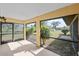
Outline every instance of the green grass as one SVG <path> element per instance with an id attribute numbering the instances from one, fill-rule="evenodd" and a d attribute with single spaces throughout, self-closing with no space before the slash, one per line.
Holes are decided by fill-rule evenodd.
<path id="1" fill-rule="evenodd" d="M 72 47 L 72 43 L 67 41 L 65 41 L 54 39 L 51 39 L 47 40 L 46 44 L 50 43 L 48 47 L 46 48 L 60 55 L 67 55 L 65 56 L 69 55 L 67 56 L 71 55 L 74 55 L 73 51 L 74 53 L 74 51 Z M 56 38 L 57 38 L 62 34 L 64 34 L 59 30 L 54 30 L 56 31 L 50 30 L 50 36 Z M 70 32 L 68 32 L 67 35 L 70 35 Z"/>
<path id="2" fill-rule="evenodd" d="M 55 38 L 59 37 L 60 34 L 64 34 L 59 30 L 55 30 L 55 31 L 50 30 L 50 37 L 55 37 Z"/>
<path id="3" fill-rule="evenodd" d="M 50 37 L 53 37 L 57 38 L 64 33 L 61 32 L 61 30 L 54 30 L 56 31 L 50 30 Z M 70 35 L 70 32 L 68 32 L 67 35 Z"/>
<path id="4" fill-rule="evenodd" d="M 74 51 L 72 47 L 72 43 L 70 42 L 59 40 L 57 40 L 53 39 L 52 43 L 46 48 L 60 55 L 65 56 L 63 55 L 69 56 L 70 55 L 74 55 Z"/>

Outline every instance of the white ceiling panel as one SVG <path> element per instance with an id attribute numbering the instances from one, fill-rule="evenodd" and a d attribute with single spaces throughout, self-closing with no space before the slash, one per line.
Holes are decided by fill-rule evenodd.
<path id="1" fill-rule="evenodd" d="M 9 17 L 16 18 L 21 20 L 30 19 L 37 16 L 48 12 L 53 11 L 57 9 L 62 8 L 62 7 L 70 5 L 69 3 L 0 3 L 0 15 L 2 16 Z"/>

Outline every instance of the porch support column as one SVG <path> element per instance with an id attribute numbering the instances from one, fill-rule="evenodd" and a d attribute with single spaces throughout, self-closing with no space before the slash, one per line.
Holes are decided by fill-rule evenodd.
<path id="1" fill-rule="evenodd" d="M 37 20 L 36 23 L 36 46 L 39 47 L 40 47 L 41 43 L 40 34 L 40 21 Z"/>
<path id="2" fill-rule="evenodd" d="M 24 23 L 24 29 L 23 27 L 24 35 L 23 33 L 24 37 L 24 40 L 26 40 L 26 27 Z"/>
<path id="3" fill-rule="evenodd" d="M 14 41 L 14 24 L 12 24 L 12 41 Z"/>
<path id="4" fill-rule="evenodd" d="M 2 23 L 0 21 L 0 44 L 1 46 L 2 36 Z"/>

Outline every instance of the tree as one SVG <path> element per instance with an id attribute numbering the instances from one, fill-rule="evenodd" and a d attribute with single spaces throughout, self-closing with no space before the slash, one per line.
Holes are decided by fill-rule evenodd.
<path id="1" fill-rule="evenodd" d="M 63 35 L 67 35 L 68 31 L 67 29 L 63 29 L 62 32 L 65 34 Z"/>
<path id="2" fill-rule="evenodd" d="M 54 26 L 51 27 L 54 28 L 56 31 L 56 27 L 61 23 L 58 21 L 54 21 L 50 24 Z"/>
<path id="3" fill-rule="evenodd" d="M 67 34 L 69 31 L 68 27 L 66 27 L 64 26 L 62 30 L 60 31 L 64 33 L 64 35 L 68 35 Z"/>
<path id="4" fill-rule="evenodd" d="M 12 27 L 9 23 L 9 25 L 7 25 L 7 31 L 9 31 L 9 33 L 12 29 Z"/>
<path id="5" fill-rule="evenodd" d="M 41 24 L 42 25 L 47 25 L 47 22 L 46 21 L 42 21 Z"/>
<path id="6" fill-rule="evenodd" d="M 2 26 L 3 30 L 7 32 L 11 30 L 12 28 L 11 24 L 3 24 Z"/>

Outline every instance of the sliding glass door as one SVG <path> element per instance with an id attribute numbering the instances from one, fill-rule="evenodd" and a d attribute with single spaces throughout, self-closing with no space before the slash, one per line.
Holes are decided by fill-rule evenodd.
<path id="1" fill-rule="evenodd" d="M 24 39 L 23 36 L 24 38 L 23 33 L 23 24 L 14 24 L 14 41 L 23 40 Z"/>
<path id="2" fill-rule="evenodd" d="M 12 24 L 6 23 L 2 23 L 2 43 L 6 43 L 12 41 Z"/>
<path id="3" fill-rule="evenodd" d="M 30 24 L 26 24 L 26 39 L 31 42 L 35 44 L 36 44 L 36 23 L 28 23 Z"/>
<path id="4" fill-rule="evenodd" d="M 24 34 L 23 28 L 24 30 L 24 25 L 23 24 L 19 24 L 7 23 L 0 23 L 0 44 L 3 43 L 1 44 L 9 42 L 16 41 L 24 39 L 24 35 L 23 32 Z"/>

